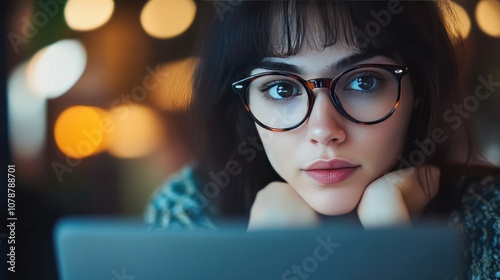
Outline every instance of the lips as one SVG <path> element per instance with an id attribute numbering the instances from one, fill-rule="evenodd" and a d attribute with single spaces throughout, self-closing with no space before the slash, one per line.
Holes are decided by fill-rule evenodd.
<path id="1" fill-rule="evenodd" d="M 347 161 L 336 159 L 332 159 L 334 160 L 318 160 L 314 162 L 308 167 L 304 170 L 308 170 L 335 169 L 350 168 L 358 166 Z"/>
<path id="2" fill-rule="evenodd" d="M 345 180 L 351 176 L 360 166 L 343 160 L 335 159 L 332 160 L 318 160 L 314 162 L 308 167 L 304 170 L 307 175 L 316 181 L 321 184 L 334 184 L 339 183 Z"/>

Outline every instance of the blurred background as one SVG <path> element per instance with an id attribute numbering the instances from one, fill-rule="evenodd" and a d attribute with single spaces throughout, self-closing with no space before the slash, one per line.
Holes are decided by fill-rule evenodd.
<path id="1" fill-rule="evenodd" d="M 2 164 L 16 164 L 16 201 L 18 256 L 18 270 L 25 275 L 22 279 L 57 279 L 52 245 L 52 228 L 56 220 L 67 215 L 130 216 L 140 217 L 151 194 L 170 176 L 192 160 L 186 114 L 191 92 L 190 80 L 196 60 L 196 41 L 200 28 L 213 20 L 221 20 L 241 1 L 157 0 L 16 0 L 3 3 L 4 23 L 3 91 L 2 103 Z M 457 0 L 453 5 L 461 23 L 453 26 L 453 31 L 463 39 L 462 68 L 463 90 L 472 97 L 482 78 L 500 83 L 500 0 Z M 500 85 L 489 87 L 491 94 L 487 100 L 462 104 L 471 115 L 464 118 L 472 122 L 486 157 L 493 163 L 500 165 Z"/>

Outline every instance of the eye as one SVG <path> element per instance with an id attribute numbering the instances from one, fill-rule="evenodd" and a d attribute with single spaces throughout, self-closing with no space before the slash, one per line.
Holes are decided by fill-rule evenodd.
<path id="1" fill-rule="evenodd" d="M 290 82 L 284 81 L 274 81 L 265 85 L 265 87 L 261 89 L 263 93 L 264 92 L 268 91 L 268 96 L 273 99 L 279 100 L 288 98 L 302 94 L 301 93 L 300 88 L 298 87 L 294 84 Z"/>
<path id="2" fill-rule="evenodd" d="M 379 81 L 376 77 L 370 74 L 360 74 L 362 75 L 357 75 L 351 82 L 347 84 L 346 89 L 347 90 L 352 90 L 359 91 L 370 92 L 377 88 Z"/>

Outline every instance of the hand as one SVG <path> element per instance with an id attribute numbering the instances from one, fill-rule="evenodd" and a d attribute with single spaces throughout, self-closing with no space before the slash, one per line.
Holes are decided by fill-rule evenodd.
<path id="1" fill-rule="evenodd" d="M 412 168 L 400 170 L 388 173 L 369 184 L 365 190 L 357 209 L 359 219 L 365 228 L 391 225 L 398 224 L 411 224 L 411 219 L 419 216 L 425 208 L 427 204 L 437 193 L 439 186 L 439 181 L 440 171 L 437 167 L 429 166 L 424 166 L 420 168 Z"/>
<path id="2" fill-rule="evenodd" d="M 258 192 L 250 212 L 250 218 L 248 230 L 252 230 L 260 228 L 275 228 L 292 227 L 311 226 L 319 223 L 319 216 L 299 195 L 289 184 L 281 182 L 272 182 L 263 189 Z"/>

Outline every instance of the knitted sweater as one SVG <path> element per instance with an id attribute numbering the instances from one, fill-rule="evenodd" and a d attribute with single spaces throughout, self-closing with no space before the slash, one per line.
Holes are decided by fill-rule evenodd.
<path id="1" fill-rule="evenodd" d="M 497 172 L 493 174 L 481 175 L 461 176 L 452 181 L 454 186 L 438 193 L 422 216 L 427 217 L 435 215 L 444 217 L 449 221 L 449 225 L 458 228 L 462 235 L 463 239 L 462 249 L 466 263 L 464 274 L 467 279 L 477 280 L 484 279 L 500 279 L 500 174 Z M 173 228 L 216 228 L 213 220 L 218 216 L 217 211 L 200 191 L 192 169 L 186 168 L 170 179 L 154 193 L 145 211 L 145 221 L 149 227 L 166 229 Z"/>

